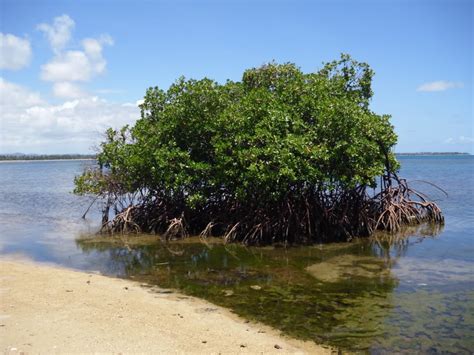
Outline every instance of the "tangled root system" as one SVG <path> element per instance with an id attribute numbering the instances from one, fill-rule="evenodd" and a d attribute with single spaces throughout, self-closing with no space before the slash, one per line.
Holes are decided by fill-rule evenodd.
<path id="1" fill-rule="evenodd" d="M 369 236 L 378 230 L 396 232 L 406 225 L 416 225 L 425 222 L 444 223 L 444 218 L 440 209 L 435 202 L 430 201 L 424 194 L 409 187 L 407 181 L 393 175 L 383 177 L 379 192 L 369 196 L 367 187 L 359 187 L 348 190 L 343 189 L 331 191 L 308 189 L 305 194 L 287 194 L 284 199 L 271 203 L 263 204 L 258 201 L 250 201 L 246 203 L 225 200 L 206 204 L 195 209 L 186 208 L 184 203 L 154 196 L 142 199 L 121 209 L 111 220 L 108 219 L 109 207 L 105 211 L 102 233 L 152 233 L 161 234 L 165 240 L 184 238 L 190 235 L 198 235 L 202 238 L 213 236 L 222 236 L 226 242 L 241 242 L 245 244 L 269 244 L 273 243 L 306 244 L 318 242 L 349 240 L 354 237 Z"/>

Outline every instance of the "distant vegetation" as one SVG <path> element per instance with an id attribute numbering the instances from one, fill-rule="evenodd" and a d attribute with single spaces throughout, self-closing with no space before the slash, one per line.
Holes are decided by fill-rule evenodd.
<path id="1" fill-rule="evenodd" d="M 78 154 L 32 154 L 15 153 L 11 154 L 0 154 L 0 161 L 21 160 L 60 160 L 81 159 L 95 159 L 96 155 L 88 154 L 90 155 Z"/>
<path id="2" fill-rule="evenodd" d="M 424 155 L 422 156 L 435 155 L 470 155 L 469 153 L 465 152 L 414 152 L 412 153 L 396 153 L 396 155 L 403 156 Z"/>
<path id="3" fill-rule="evenodd" d="M 167 238 L 178 238 L 193 234 L 223 236 L 226 241 L 239 241 L 250 244 L 282 243 L 311 243 L 317 241 L 346 240 L 356 236 L 368 236 L 376 229 L 397 230 L 403 224 L 434 220 L 442 223 L 443 218 L 437 206 L 412 190 L 396 175 L 399 165 L 393 152 L 397 137 L 387 115 L 378 115 L 369 109 L 373 72 L 367 64 L 354 61 L 346 54 L 339 60 L 328 63 L 315 73 L 303 73 L 296 65 L 272 63 L 245 71 L 241 81 L 221 84 L 209 79 L 196 80 L 180 78 L 166 92 L 156 87 L 147 90 L 141 109 L 141 117 L 133 127 L 126 126 L 119 130 L 109 129 L 97 157 L 99 167 L 87 170 L 75 180 L 77 194 L 93 194 L 104 201 L 102 230 L 110 232 L 147 232 L 163 234 Z M 375 196 L 368 193 L 378 185 L 379 191 Z"/>

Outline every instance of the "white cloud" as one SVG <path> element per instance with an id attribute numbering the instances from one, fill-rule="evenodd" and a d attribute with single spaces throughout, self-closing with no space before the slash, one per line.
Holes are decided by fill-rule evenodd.
<path id="1" fill-rule="evenodd" d="M 81 51 L 68 51 L 65 53 L 61 53 L 52 60 L 41 67 L 41 79 L 48 81 L 86 81 L 90 80 L 93 70 L 89 58 Z"/>
<path id="2" fill-rule="evenodd" d="M 125 91 L 122 90 L 116 89 L 98 89 L 93 91 L 97 94 L 121 94 Z"/>
<path id="3" fill-rule="evenodd" d="M 74 21 L 67 15 L 63 15 L 54 19 L 53 25 L 44 24 L 39 25 L 38 28 L 46 33 L 55 54 L 53 58 L 47 63 L 41 66 L 41 71 L 40 76 L 42 80 L 54 82 L 53 93 L 60 97 L 79 97 L 84 95 L 77 90 L 77 86 L 73 87 L 71 82 L 78 81 L 90 81 L 94 76 L 102 74 L 105 71 L 107 62 L 103 56 L 103 48 L 107 45 L 113 45 L 113 39 L 108 35 L 104 34 L 96 38 L 86 38 L 81 41 L 81 48 L 73 50 L 64 50 L 64 48 L 71 38 L 71 31 L 74 26 Z"/>
<path id="4" fill-rule="evenodd" d="M 111 89 L 105 88 L 103 89 L 99 89 L 94 91 L 95 93 L 100 94 L 117 94 L 125 92 L 123 91 L 125 90 L 117 89 Z"/>
<path id="5" fill-rule="evenodd" d="M 106 61 L 102 55 L 103 45 L 111 43 L 95 39 L 85 39 L 83 42 L 84 51 L 77 50 L 60 53 L 53 58 L 52 60 L 41 67 L 41 79 L 48 81 L 89 81 L 96 75 L 102 74 L 105 70 L 106 66 Z"/>
<path id="6" fill-rule="evenodd" d="M 112 103 L 94 96 L 85 96 L 59 104 L 53 104 L 42 99 L 39 94 L 32 92 L 26 88 L 0 78 L 0 109 L 1 113 L 0 118 L 0 152 L 13 152 L 17 151 L 30 152 L 56 152 L 61 153 L 88 152 L 91 147 L 98 144 L 103 138 L 103 132 L 109 127 L 119 128 L 126 124 L 133 124 L 140 115 L 139 110 L 136 106 L 132 107 L 125 107 L 118 103 Z"/>
<path id="7" fill-rule="evenodd" d="M 97 39 L 91 38 L 83 39 L 82 43 L 85 53 L 89 59 L 92 70 L 96 73 L 99 74 L 104 72 L 106 66 L 106 62 L 102 55 L 103 46 L 107 45 L 109 46 L 113 45 L 113 39 L 108 35 L 102 35 Z"/>
<path id="8" fill-rule="evenodd" d="M 18 70 L 26 66 L 30 63 L 32 52 L 30 43 L 28 39 L 25 39 L 9 34 L 0 33 L 0 69 Z"/>
<path id="9" fill-rule="evenodd" d="M 422 92 L 429 92 L 444 91 L 450 89 L 457 88 L 461 88 L 465 85 L 461 82 L 439 81 L 436 81 L 432 82 L 424 83 L 417 88 L 417 91 Z"/>
<path id="10" fill-rule="evenodd" d="M 21 86 L 7 81 L 0 77 L 0 105 L 2 108 L 14 105 L 17 109 L 21 109 L 27 107 L 44 104 L 43 100 L 41 99 L 39 94 L 31 91 Z M 2 114 L 4 113 L 2 109 Z"/>
<path id="11" fill-rule="evenodd" d="M 102 54 L 103 46 L 108 45 L 113 42 L 90 38 L 82 41 L 84 51 L 77 50 L 64 52 L 57 55 L 49 62 L 45 64 L 41 67 L 41 79 L 48 81 L 89 81 L 96 75 L 102 74 L 105 70 L 106 66 L 106 61 Z"/>
<path id="12" fill-rule="evenodd" d="M 77 85 L 69 82 L 58 82 L 53 84 L 53 92 L 55 96 L 63 98 L 78 98 L 85 97 L 86 93 Z"/>
<path id="13" fill-rule="evenodd" d="M 454 137 L 447 138 L 444 142 L 444 143 L 451 144 L 467 144 L 465 145 L 473 144 L 474 142 L 474 138 L 472 137 L 460 136 L 457 138 L 452 138 Z"/>
<path id="14" fill-rule="evenodd" d="M 68 15 L 64 14 L 64 15 L 54 18 L 52 25 L 44 23 L 38 25 L 37 28 L 45 34 L 49 42 L 52 49 L 55 53 L 59 53 L 71 39 L 71 32 L 76 24 Z"/>
<path id="15" fill-rule="evenodd" d="M 143 99 L 139 100 L 138 100 L 134 103 L 133 103 L 128 102 L 121 105 L 124 107 L 138 107 L 145 102 L 144 101 Z"/>

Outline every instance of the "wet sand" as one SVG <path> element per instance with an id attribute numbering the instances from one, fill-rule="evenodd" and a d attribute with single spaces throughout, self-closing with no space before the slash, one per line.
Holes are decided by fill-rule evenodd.
<path id="1" fill-rule="evenodd" d="M 116 353 L 270 353 L 299 353 L 326 354 L 332 351 L 311 342 L 303 342 L 280 335 L 278 331 L 257 323 L 247 321 L 222 308 L 202 300 L 157 288 L 150 288 L 132 281 L 106 277 L 96 274 L 80 272 L 23 261 L 0 259 L 0 351 L 7 353 L 33 352 L 50 353 L 95 353 L 99 352 Z"/>

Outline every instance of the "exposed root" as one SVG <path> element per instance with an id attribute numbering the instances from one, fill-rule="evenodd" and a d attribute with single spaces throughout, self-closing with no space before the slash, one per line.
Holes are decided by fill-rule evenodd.
<path id="1" fill-rule="evenodd" d="M 199 236 L 201 239 L 205 239 L 212 235 L 212 229 L 215 225 L 215 223 L 211 222 L 209 222 L 204 229 L 199 235 Z"/>
<path id="2" fill-rule="evenodd" d="M 238 234 L 237 233 L 238 227 L 240 223 L 241 222 L 237 222 L 236 224 L 232 226 L 232 227 L 229 231 L 225 233 L 224 238 L 225 243 L 228 243 L 236 240 Z"/>
<path id="3" fill-rule="evenodd" d="M 182 217 L 180 218 L 174 218 L 171 220 L 168 228 L 164 234 L 163 237 L 165 240 L 169 240 L 181 238 L 185 238 L 189 235 L 188 234 L 185 227 L 184 219 Z"/>
<path id="4" fill-rule="evenodd" d="M 439 208 L 436 203 L 426 200 L 426 196 L 408 187 L 406 180 L 398 180 L 398 186 L 390 186 L 374 197 L 375 205 L 375 210 L 372 214 L 377 217 L 374 230 L 384 230 L 392 232 L 396 232 L 400 230 L 402 226 L 407 225 L 419 224 L 423 222 L 431 221 L 437 223 L 444 223 L 444 218 Z"/>
<path id="5" fill-rule="evenodd" d="M 110 221 L 106 221 L 102 226 L 101 231 L 111 233 L 140 233 L 141 229 L 139 225 L 134 221 L 134 213 L 140 213 L 138 207 L 131 205 L 118 214 Z"/>
<path id="6" fill-rule="evenodd" d="M 137 233 L 141 232 L 162 234 L 165 240 L 185 238 L 190 234 L 198 235 L 203 241 L 211 235 L 223 236 L 225 243 L 238 242 L 245 244 L 270 244 L 274 243 L 293 244 L 308 244 L 316 242 L 349 240 L 357 236 L 369 236 L 378 230 L 394 233 L 400 231 L 404 226 L 417 225 L 427 222 L 443 225 L 444 218 L 437 204 L 429 200 L 427 196 L 409 187 L 406 181 L 395 176 L 385 176 L 380 190 L 377 194 L 369 196 L 364 185 L 349 190 L 345 189 L 325 190 L 309 189 L 304 193 L 294 194 L 290 191 L 281 201 L 262 203 L 258 201 L 239 202 L 230 199 L 202 206 L 196 210 L 189 209 L 182 201 L 148 196 L 139 203 L 128 205 L 120 210 L 117 204 L 105 204 L 103 231 L 110 233 Z M 108 221 L 108 210 L 112 206 L 117 213 L 112 220 Z"/>

